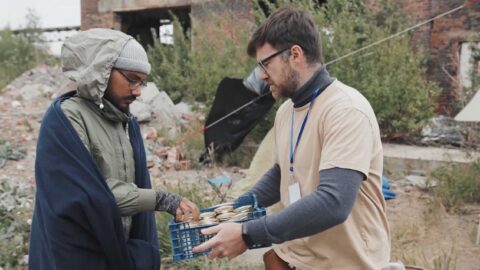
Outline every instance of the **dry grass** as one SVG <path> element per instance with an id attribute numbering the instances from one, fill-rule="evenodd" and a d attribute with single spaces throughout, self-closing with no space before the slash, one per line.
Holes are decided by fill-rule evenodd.
<path id="1" fill-rule="evenodd" d="M 389 219 L 391 225 L 392 245 L 392 261 L 400 261 L 407 265 L 416 266 L 420 269 L 449 270 L 475 269 L 480 263 L 480 246 L 474 245 L 476 234 L 477 214 L 472 210 L 453 213 L 446 210 L 440 199 L 428 193 L 415 190 L 404 193 L 399 189 L 397 200 L 388 201 Z M 480 209 L 478 204 L 468 206 L 473 209 Z"/>

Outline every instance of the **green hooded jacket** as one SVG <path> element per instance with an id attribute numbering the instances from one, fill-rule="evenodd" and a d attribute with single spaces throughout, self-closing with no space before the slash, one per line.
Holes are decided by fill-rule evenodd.
<path id="1" fill-rule="evenodd" d="M 132 37 L 120 32 L 107 29 L 93 29 L 68 39 L 63 46 L 61 55 L 64 74 L 78 84 L 76 95 L 62 103 L 61 107 L 67 117 L 71 122 L 85 146 L 93 157 L 100 171 L 104 177 L 115 198 L 121 214 L 125 233 L 127 240 L 131 226 L 132 216 L 143 211 L 155 211 L 156 192 L 152 189 L 140 189 L 134 184 L 135 167 L 132 149 L 128 136 L 128 120 L 132 116 L 121 111 L 103 97 L 107 86 L 112 68 L 121 51 L 128 40 Z"/>

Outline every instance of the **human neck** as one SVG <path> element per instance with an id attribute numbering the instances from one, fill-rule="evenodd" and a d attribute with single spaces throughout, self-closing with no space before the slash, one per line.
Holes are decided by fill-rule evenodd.
<path id="1" fill-rule="evenodd" d="M 317 94 L 319 94 L 329 85 L 333 82 L 334 78 L 330 77 L 328 71 L 321 65 L 316 65 L 317 69 L 311 75 L 306 82 L 305 82 L 297 89 L 295 93 L 291 98 L 293 103 L 296 108 L 300 107 L 310 102 L 312 98 L 313 91 L 318 91 Z"/>
<path id="2" fill-rule="evenodd" d="M 316 64 L 308 65 L 304 70 L 299 72 L 299 88 L 298 88 L 294 91 L 297 92 L 306 82 L 310 80 L 315 73 L 319 70 L 322 65 L 319 63 L 314 63 Z"/>

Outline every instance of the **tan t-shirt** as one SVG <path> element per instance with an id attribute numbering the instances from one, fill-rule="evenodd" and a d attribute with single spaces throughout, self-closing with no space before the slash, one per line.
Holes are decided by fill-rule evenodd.
<path id="1" fill-rule="evenodd" d="M 294 156 L 294 172 L 293 179 L 299 183 L 302 197 L 314 192 L 319 184 L 319 171 L 335 167 L 356 170 L 368 177 L 362 182 L 351 213 L 345 222 L 315 235 L 290 241 L 274 246 L 276 253 L 287 262 L 299 269 L 381 269 L 390 260 L 390 241 L 389 230 L 381 187 L 381 178 L 383 166 L 383 155 L 379 129 L 374 113 L 368 101 L 356 90 L 336 80 L 317 97 L 310 111 L 306 125 Z M 294 109 L 292 100 L 287 100 L 278 110 L 274 125 L 276 151 L 275 158 L 281 169 L 281 208 L 289 206 L 288 186 L 291 182 L 289 155 L 292 112 L 294 110 L 294 143 L 298 135 L 302 121 L 309 109 L 310 104 Z"/>

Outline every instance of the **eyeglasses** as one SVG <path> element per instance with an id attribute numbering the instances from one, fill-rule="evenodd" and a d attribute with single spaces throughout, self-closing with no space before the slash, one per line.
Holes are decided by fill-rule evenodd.
<path id="1" fill-rule="evenodd" d="M 280 50 L 261 60 L 257 62 L 257 65 L 262 68 L 264 72 L 268 75 L 268 69 L 267 71 L 268 62 L 274 58 L 275 57 L 279 55 L 288 50 L 290 50 L 290 48 L 286 48 L 281 50 Z"/>
<path id="2" fill-rule="evenodd" d="M 129 78 L 129 77 L 120 70 L 118 69 L 115 70 L 117 71 L 128 81 L 130 89 L 135 89 L 141 86 L 141 87 L 145 87 L 147 85 L 146 81 L 142 80 L 137 80 Z"/>

